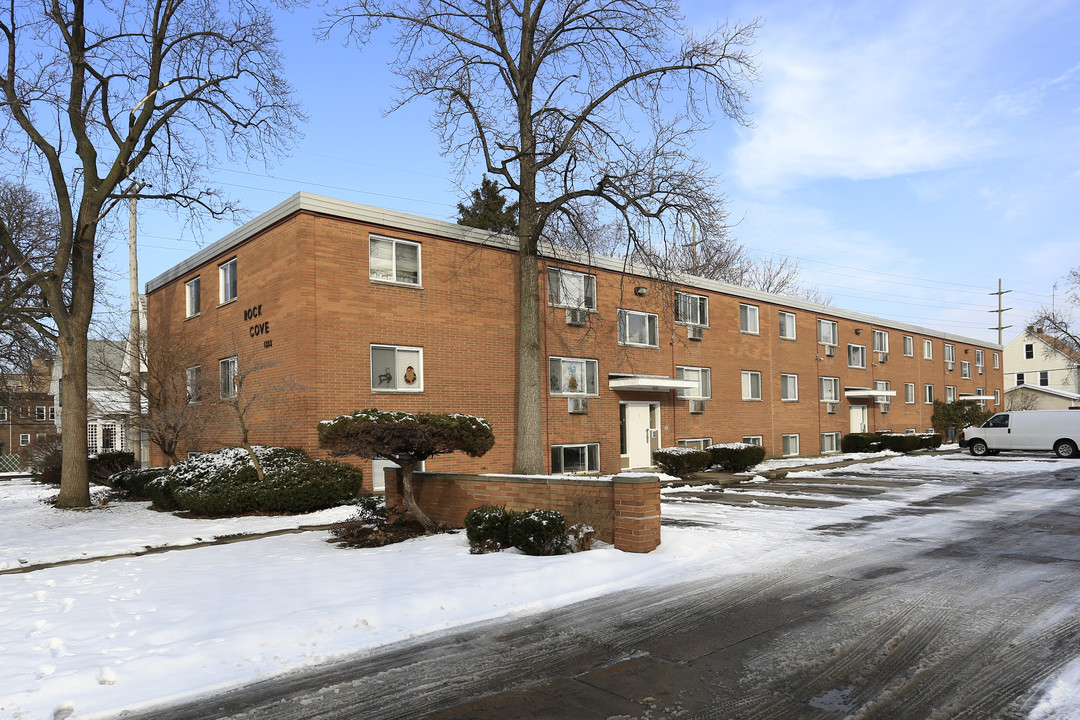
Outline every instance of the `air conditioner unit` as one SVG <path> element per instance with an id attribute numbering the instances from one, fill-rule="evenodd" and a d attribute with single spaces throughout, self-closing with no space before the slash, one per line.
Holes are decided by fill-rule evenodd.
<path id="1" fill-rule="evenodd" d="M 689 403 L 690 412 L 693 414 L 699 414 L 704 413 L 705 409 L 705 400 L 690 400 Z"/>
<path id="2" fill-rule="evenodd" d="M 588 319 L 588 313 L 587 309 L 578 308 L 574 309 L 566 309 L 566 324 L 573 326 L 586 326 Z"/>
<path id="3" fill-rule="evenodd" d="M 889 413 L 890 403 L 886 402 L 881 402 L 883 403 L 879 403 L 879 409 L 882 414 Z"/>
<path id="4" fill-rule="evenodd" d="M 983 375 L 984 373 L 984 368 L 983 366 L 979 366 L 977 369 L 978 369 L 978 374 Z"/>
<path id="5" fill-rule="evenodd" d="M 837 346 L 833 345 L 825 345 L 825 352 L 826 356 L 835 356 L 837 350 Z"/>
<path id="6" fill-rule="evenodd" d="M 589 411 L 589 398 L 572 397 L 568 399 L 568 409 L 570 414 L 587 414 Z"/>
<path id="7" fill-rule="evenodd" d="M 699 341 L 703 340 L 704 334 L 704 327 L 698 326 L 688 326 L 688 339 L 691 340 Z"/>
<path id="8" fill-rule="evenodd" d="M 831 403 L 827 403 L 827 412 L 830 414 L 834 414 L 838 413 L 839 409 L 839 403 L 833 402 L 829 402 Z"/>
<path id="9" fill-rule="evenodd" d="M 879 363 L 886 363 L 889 355 L 888 352 L 877 352 L 877 358 Z"/>
<path id="10" fill-rule="evenodd" d="M 955 362 L 945 362 L 947 371 L 953 371 L 955 368 Z"/>

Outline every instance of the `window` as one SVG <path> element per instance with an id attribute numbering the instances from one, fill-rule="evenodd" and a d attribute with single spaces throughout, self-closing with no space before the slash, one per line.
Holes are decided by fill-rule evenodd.
<path id="1" fill-rule="evenodd" d="M 552 464 L 552 474 L 561 474 L 599 472 L 599 443 L 590 443 L 588 444 L 564 445 L 553 445 L 551 450 Z"/>
<path id="2" fill-rule="evenodd" d="M 873 330 L 873 348 L 874 352 L 889 353 L 889 336 L 886 331 L 878 330 Z"/>
<path id="3" fill-rule="evenodd" d="M 1034 347 L 1033 343 L 1026 343 L 1024 346 L 1024 357 L 1029 360 L 1034 358 Z"/>
<path id="4" fill-rule="evenodd" d="M 405 346 L 379 345 L 372 344 L 371 349 L 371 388 L 376 391 L 397 392 L 423 392 L 423 367 L 422 348 Z"/>
<path id="5" fill-rule="evenodd" d="M 92 422 L 87 424 L 87 439 L 89 452 L 94 453 L 100 449 L 98 442 L 98 425 Z"/>
<path id="6" fill-rule="evenodd" d="M 820 377 L 820 389 L 821 401 L 826 402 L 839 402 L 840 386 L 840 382 L 839 378 L 833 377 Z"/>
<path id="7" fill-rule="evenodd" d="M 690 448 L 698 450 L 706 450 L 712 443 L 711 438 L 696 438 L 692 439 L 685 439 L 677 440 L 677 446 L 679 447 Z"/>
<path id="8" fill-rule="evenodd" d="M 992 355 L 992 359 L 993 369 L 999 369 L 1000 363 L 999 353 L 995 352 Z"/>
<path id="9" fill-rule="evenodd" d="M 993 390 L 994 400 L 994 406 L 1000 406 L 1001 402 L 1001 391 L 997 389 Z"/>
<path id="10" fill-rule="evenodd" d="M 56 406 L 48 406 L 48 421 L 56 421 Z"/>
<path id="11" fill-rule="evenodd" d="M 225 304 L 236 299 L 237 295 L 237 262 L 235 257 L 219 266 L 219 304 Z"/>
<path id="12" fill-rule="evenodd" d="M 679 323 L 702 326 L 708 326 L 708 297 L 676 291 L 675 296 L 675 320 Z"/>
<path id="13" fill-rule="evenodd" d="M 39 441 L 37 442 L 43 441 L 46 439 L 47 435 L 46 433 L 36 433 L 35 436 L 35 441 Z"/>
<path id="14" fill-rule="evenodd" d="M 957 396 L 956 391 L 956 387 L 947 385 L 945 388 L 945 403 L 951 403 L 956 402 Z"/>
<path id="15" fill-rule="evenodd" d="M 20 446 L 24 447 L 30 445 L 30 434 L 26 433 L 27 434 L 20 434 Z"/>
<path id="16" fill-rule="evenodd" d="M 933 357 L 933 348 L 932 341 L 928 339 L 923 339 L 923 355 L 924 359 L 931 360 Z"/>
<path id="17" fill-rule="evenodd" d="M 874 391 L 882 391 L 886 392 L 891 391 L 891 381 L 874 381 Z M 889 402 L 889 396 L 879 396 L 878 402 Z"/>
<path id="18" fill-rule="evenodd" d="M 797 375 L 791 374 L 781 374 L 781 401 L 798 401 L 798 380 Z"/>
<path id="19" fill-rule="evenodd" d="M 201 402 L 201 391 L 202 387 L 201 372 L 201 366 L 198 365 L 187 368 L 186 373 L 186 386 L 187 400 L 189 404 L 193 404 Z"/>
<path id="20" fill-rule="evenodd" d="M 596 310 L 596 280 L 594 275 L 589 275 L 557 268 L 549 268 L 547 272 L 548 282 L 548 303 L 553 306 L 580 309 Z"/>
<path id="21" fill-rule="evenodd" d="M 20 414 L 21 418 L 25 419 L 29 419 L 30 416 L 29 411 L 29 406 L 20 406 Z"/>
<path id="22" fill-rule="evenodd" d="M 676 378 L 679 379 L 693 381 L 698 383 L 698 388 L 683 390 L 678 390 L 677 394 L 679 398 L 697 399 L 707 399 L 711 397 L 710 368 L 686 367 L 682 367 L 676 366 Z"/>
<path id="23" fill-rule="evenodd" d="M 597 360 L 556 357 L 549 357 L 549 375 L 550 393 L 554 395 L 597 395 Z"/>
<path id="24" fill-rule="evenodd" d="M 848 347 L 848 366 L 854 368 L 866 368 L 866 346 L 849 344 Z"/>
<path id="25" fill-rule="evenodd" d="M 1045 387 L 1049 385 L 1048 376 L 1048 371 L 1039 371 L 1039 385 Z"/>
<path id="26" fill-rule="evenodd" d="M 742 400 L 761 400 L 761 373 L 756 371 L 742 371 L 741 375 L 742 383 Z"/>
<path id="27" fill-rule="evenodd" d="M 220 360 L 219 365 L 220 387 L 220 396 L 222 399 L 235 397 L 237 392 L 235 383 L 237 372 L 237 357 L 233 357 Z"/>
<path id="28" fill-rule="evenodd" d="M 799 454 L 799 434 L 786 434 L 782 436 L 782 456 L 795 456 Z"/>
<path id="29" fill-rule="evenodd" d="M 200 314 L 201 310 L 201 277 L 196 277 L 185 284 L 186 312 L 186 317 L 192 317 Z"/>
<path id="30" fill-rule="evenodd" d="M 944 361 L 947 363 L 955 364 L 955 345 L 946 343 L 944 345 Z"/>
<path id="31" fill-rule="evenodd" d="M 620 344 L 625 345 L 659 348 L 658 337 L 658 318 L 657 314 L 625 310 L 618 310 L 618 338 Z"/>
<path id="32" fill-rule="evenodd" d="M 821 451 L 823 454 L 828 453 L 835 453 L 840 451 L 841 433 L 837 432 L 821 433 Z"/>
<path id="33" fill-rule="evenodd" d="M 35 419 L 40 422 L 44 422 L 46 419 L 46 406 L 36 406 L 35 411 Z"/>
<path id="34" fill-rule="evenodd" d="M 924 402 L 927 404 L 933 404 L 934 398 L 934 386 L 931 384 L 924 384 Z"/>
<path id="35" fill-rule="evenodd" d="M 903 350 L 904 356 L 909 357 L 914 357 L 914 342 L 913 337 L 908 335 L 903 335 Z"/>
<path id="36" fill-rule="evenodd" d="M 818 342 L 822 344 L 834 345 L 838 345 L 838 326 L 836 322 L 826 320 L 818 319 Z"/>
<path id="37" fill-rule="evenodd" d="M 740 331 L 746 333 L 755 334 L 759 334 L 759 307 L 741 303 L 739 307 L 740 311 Z"/>
<path id="38" fill-rule="evenodd" d="M 796 340 L 796 317 L 794 313 L 783 311 L 779 311 L 779 335 L 781 339 L 787 339 Z"/>
<path id="39" fill-rule="evenodd" d="M 905 393 L 905 404 L 915 404 L 915 383 L 904 383 Z"/>
<path id="40" fill-rule="evenodd" d="M 975 363 L 976 367 L 980 368 L 984 367 L 984 350 L 975 349 Z"/>
<path id="41" fill-rule="evenodd" d="M 0 407 L 0 422 L 8 422 L 9 417 L 8 414 L 8 409 L 5 407 Z"/>
<path id="42" fill-rule="evenodd" d="M 379 237 L 372 234 L 369 238 L 369 280 L 418 286 L 421 282 L 421 245 L 417 243 L 394 238 Z"/>
<path id="43" fill-rule="evenodd" d="M 759 447 L 763 445 L 763 440 L 762 436 L 744 436 L 741 440 L 742 443 Z"/>
<path id="44" fill-rule="evenodd" d="M 986 401 L 982 399 L 977 401 L 978 407 L 983 410 L 987 409 L 986 408 Z M 981 396 L 985 396 L 985 388 L 976 388 L 976 395 Z"/>
<path id="45" fill-rule="evenodd" d="M 971 363 L 968 361 L 961 361 L 961 379 L 971 379 L 972 376 L 971 371 Z"/>
<path id="46" fill-rule="evenodd" d="M 984 426 L 984 427 L 1005 428 L 1009 427 L 1009 414 L 1001 414 L 988 419 Z"/>
<path id="47" fill-rule="evenodd" d="M 1016 375 L 1016 386 L 1021 386 L 1025 384 L 1025 374 L 1019 371 Z"/>

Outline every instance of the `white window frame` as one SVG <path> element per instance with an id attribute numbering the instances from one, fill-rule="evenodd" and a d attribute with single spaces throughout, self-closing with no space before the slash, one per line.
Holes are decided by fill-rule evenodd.
<path id="1" fill-rule="evenodd" d="M 760 435 L 755 435 L 751 436 L 742 436 L 741 442 L 745 444 L 761 447 L 763 446 L 763 437 Z"/>
<path id="2" fill-rule="evenodd" d="M 787 374 L 781 373 L 781 402 L 798 402 L 798 374 Z M 786 396 L 789 387 L 794 390 L 793 396 Z"/>
<path id="3" fill-rule="evenodd" d="M 27 447 L 30 443 L 30 433 L 23 433 L 19 435 L 20 441 L 20 447 Z"/>
<path id="4" fill-rule="evenodd" d="M 689 438 L 687 439 L 679 439 L 675 442 L 677 447 L 686 448 L 691 448 L 701 450 L 707 449 L 712 443 L 712 438 Z"/>
<path id="5" fill-rule="evenodd" d="M 905 391 L 905 404 L 915 404 L 915 383 L 904 383 Z"/>
<path id="6" fill-rule="evenodd" d="M 950 343 L 944 343 L 944 350 L 943 354 L 944 358 L 944 362 L 949 363 L 955 364 L 955 345 Z"/>
<path id="7" fill-rule="evenodd" d="M 872 330 L 873 338 L 873 351 L 887 353 L 889 352 L 889 332 L 882 330 L 874 329 Z"/>
<path id="8" fill-rule="evenodd" d="M 56 421 L 56 405 L 52 405 L 48 407 L 48 421 Z"/>
<path id="9" fill-rule="evenodd" d="M 848 351 L 848 367 L 853 368 L 862 369 L 866 369 L 866 346 L 849 343 L 847 347 Z"/>
<path id="10" fill-rule="evenodd" d="M 742 400 L 746 401 L 762 401 L 761 372 L 757 371 L 744 371 L 741 371 Z M 757 384 L 757 396 L 754 398 L 754 385 L 755 375 Z"/>
<path id="11" fill-rule="evenodd" d="M 35 406 L 35 421 L 42 422 L 46 421 L 46 406 Z"/>
<path id="12" fill-rule="evenodd" d="M 924 404 L 932 405 L 934 401 L 934 388 L 933 384 L 924 384 Z"/>
<path id="13" fill-rule="evenodd" d="M 709 327 L 708 312 L 708 298 L 704 296 L 675 290 L 675 319 L 677 324 L 705 327 Z"/>
<path id="14" fill-rule="evenodd" d="M 548 387 L 550 395 L 560 397 L 568 396 L 573 397 L 586 396 L 593 397 L 598 396 L 598 361 L 594 359 L 557 356 L 549 356 L 549 378 Z M 575 392 L 562 387 L 563 372 L 562 367 L 562 362 L 585 363 L 585 379 L 584 386 Z M 559 390 L 553 390 L 552 381 L 556 376 L 559 380 Z M 560 363 L 557 374 L 553 372 L 553 365 L 556 362 Z M 590 371 L 592 376 L 592 392 L 589 392 L 590 378 Z"/>
<path id="15" fill-rule="evenodd" d="M 993 352 L 992 357 L 993 369 L 1000 369 L 1000 358 L 998 352 Z"/>
<path id="16" fill-rule="evenodd" d="M 190 367 L 186 368 L 185 383 L 188 404 L 197 404 L 201 403 L 202 397 L 202 392 L 201 365 L 195 365 Z"/>
<path id="17" fill-rule="evenodd" d="M 185 295 L 186 315 L 187 319 L 201 314 L 201 276 L 196 276 L 185 283 Z"/>
<path id="18" fill-rule="evenodd" d="M 1049 371 L 1043 370 L 1045 371 L 1039 371 L 1039 378 L 1038 383 L 1040 387 L 1049 387 Z"/>
<path id="19" fill-rule="evenodd" d="M 796 314 L 792 312 L 782 310 L 778 312 L 778 327 L 780 339 L 793 340 L 797 340 L 796 318 Z M 790 334 L 785 334 L 785 326 L 790 330 Z M 785 324 L 785 318 L 787 318 L 787 323 Z"/>
<path id="20" fill-rule="evenodd" d="M 745 334 L 760 334 L 760 311 L 758 306 L 746 303 L 739 303 L 740 331 Z"/>
<path id="21" fill-rule="evenodd" d="M 423 348 L 416 346 L 408 346 L 379 343 L 372 343 L 369 348 L 369 367 L 371 371 L 371 391 L 381 393 L 422 393 L 424 389 L 424 369 Z M 374 364 L 375 350 L 394 350 L 394 369 L 392 377 L 393 387 L 379 387 L 376 381 L 386 373 L 376 373 Z M 404 387 L 396 387 L 401 379 L 397 373 L 399 365 L 398 354 L 401 352 L 416 353 L 416 363 L 418 367 L 413 367 L 416 378 L 413 384 L 408 384 Z"/>
<path id="22" fill-rule="evenodd" d="M 957 396 L 957 390 L 956 386 L 946 385 L 945 388 L 945 403 L 951 403 L 956 402 Z"/>
<path id="23" fill-rule="evenodd" d="M 618 309 L 618 339 L 619 345 L 634 347 L 659 348 L 658 314 L 632 310 Z M 629 341 L 629 321 L 631 317 L 645 318 L 645 327 L 649 342 L 643 343 Z"/>
<path id="24" fill-rule="evenodd" d="M 676 379 L 687 380 L 692 380 L 698 383 L 698 389 L 677 389 L 677 396 L 681 399 L 711 399 L 711 369 L 706 367 L 676 366 Z"/>
<path id="25" fill-rule="evenodd" d="M 548 267 L 547 271 L 548 291 L 548 305 L 555 307 L 596 311 L 597 307 L 597 292 L 595 275 L 568 270 L 562 268 Z M 569 301 L 563 297 L 564 277 L 580 278 L 582 293 L 580 300 Z"/>
<path id="26" fill-rule="evenodd" d="M 369 271 L 369 281 L 377 283 L 383 283 L 409 287 L 422 287 L 422 243 L 406 240 L 400 238 L 369 234 L 369 255 L 368 259 Z M 416 249 L 416 281 L 400 279 L 398 264 L 398 248 L 402 246 L 408 246 Z M 390 243 L 390 278 L 375 276 L 375 270 L 371 261 L 373 246 L 380 243 Z"/>
<path id="27" fill-rule="evenodd" d="M 840 377 L 833 377 L 823 376 L 819 378 L 819 391 L 821 402 L 836 403 L 840 402 Z M 827 387 L 832 389 L 832 392 L 827 391 Z M 836 397 L 827 397 L 831 394 Z"/>
<path id="28" fill-rule="evenodd" d="M 978 368 L 985 368 L 985 360 L 984 351 L 980 349 L 975 349 L 975 366 Z"/>
<path id="29" fill-rule="evenodd" d="M 822 454 L 829 454 L 841 452 L 841 432 L 825 432 L 821 434 L 821 450 Z M 826 446 L 831 444 L 831 448 Z"/>
<path id="30" fill-rule="evenodd" d="M 599 453 L 599 443 L 571 443 L 569 444 L 556 444 L 551 446 L 552 474 L 579 474 L 598 473 L 600 468 Z M 584 470 L 565 471 L 565 451 L 569 448 L 579 448 L 584 450 L 585 464 Z M 560 454 L 559 461 L 559 469 L 555 469 L 555 454 L 557 450 Z M 589 466 L 595 464 L 594 468 Z"/>
<path id="31" fill-rule="evenodd" d="M 838 345 L 838 323 L 835 321 L 831 321 L 818 318 L 818 343 L 828 345 Z"/>
<path id="32" fill-rule="evenodd" d="M 923 359 L 928 360 L 933 360 L 933 347 L 932 340 L 928 339 L 923 339 Z"/>
<path id="33" fill-rule="evenodd" d="M 219 305 L 223 305 L 235 301 L 238 294 L 238 283 L 237 258 L 234 257 L 218 266 L 219 274 Z"/>
<path id="34" fill-rule="evenodd" d="M 7 407 L 0 407 L 0 422 L 8 422 L 9 416 Z"/>
<path id="35" fill-rule="evenodd" d="M 1022 386 L 1026 384 L 1026 378 L 1024 372 L 1017 372 L 1015 375 L 1015 386 Z"/>
<path id="36" fill-rule="evenodd" d="M 1034 359 L 1034 343 L 1024 343 L 1024 359 Z"/>
<path id="37" fill-rule="evenodd" d="M 914 357 L 914 338 L 910 335 L 903 335 L 903 353 L 905 357 Z"/>
<path id="38" fill-rule="evenodd" d="M 237 391 L 235 384 L 235 380 L 238 369 L 238 356 L 234 356 L 219 360 L 219 390 L 221 399 L 228 399 L 236 397 Z M 228 388 L 225 386 L 228 380 Z"/>
<path id="39" fill-rule="evenodd" d="M 783 457 L 792 457 L 800 455 L 799 440 L 799 434 L 783 434 L 781 438 L 781 449 Z M 793 439 L 794 443 L 794 452 L 788 452 L 785 446 Z"/>
<path id="40" fill-rule="evenodd" d="M 961 379 L 972 379 L 971 361 L 961 361 Z"/>
<path id="41" fill-rule="evenodd" d="M 1000 406 L 1001 402 L 1001 392 L 998 388 L 993 391 L 994 397 L 994 406 Z"/>

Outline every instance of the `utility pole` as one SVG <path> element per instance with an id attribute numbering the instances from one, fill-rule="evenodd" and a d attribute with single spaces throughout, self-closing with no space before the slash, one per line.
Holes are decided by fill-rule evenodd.
<path id="1" fill-rule="evenodd" d="M 137 249 L 137 195 L 139 188 L 133 183 L 129 200 L 129 267 L 130 321 L 127 348 L 129 371 L 128 378 L 129 420 L 126 424 L 128 444 L 134 455 L 135 467 L 141 467 L 142 461 L 141 424 L 139 420 L 142 412 L 141 391 L 141 306 L 139 291 Z"/>
<path id="2" fill-rule="evenodd" d="M 1002 308 L 1002 296 L 1006 293 L 1011 292 L 1011 290 L 1002 290 L 1002 281 L 999 277 L 997 292 L 992 292 L 988 295 L 998 295 L 998 309 L 988 311 L 998 313 L 998 326 L 989 328 L 998 330 L 998 345 L 1002 345 L 1003 336 L 1002 331 L 1013 326 L 1009 325 L 1002 325 L 1003 313 L 1013 308 Z"/>
<path id="3" fill-rule="evenodd" d="M 691 274 L 697 277 L 698 273 L 698 258 L 697 251 L 698 241 L 696 235 L 696 224 L 692 224 L 692 240 L 689 246 L 691 248 L 693 268 Z"/>

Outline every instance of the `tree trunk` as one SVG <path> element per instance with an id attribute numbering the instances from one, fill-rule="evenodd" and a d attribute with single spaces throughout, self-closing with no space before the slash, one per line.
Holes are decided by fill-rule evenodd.
<path id="1" fill-rule="evenodd" d="M 404 462 L 399 462 L 401 468 L 403 491 L 403 500 L 409 513 L 428 531 L 433 531 L 437 529 L 436 525 L 420 508 L 415 499 L 413 484 L 413 474 L 416 463 L 415 461 L 408 461 Z"/>
<path id="2" fill-rule="evenodd" d="M 89 486 L 87 426 L 88 411 L 87 390 L 87 331 L 72 331 L 69 327 L 67 332 L 62 331 L 58 346 L 60 352 L 63 372 L 61 382 L 62 469 L 60 493 L 56 503 L 57 508 L 85 508 L 91 505 Z"/>

